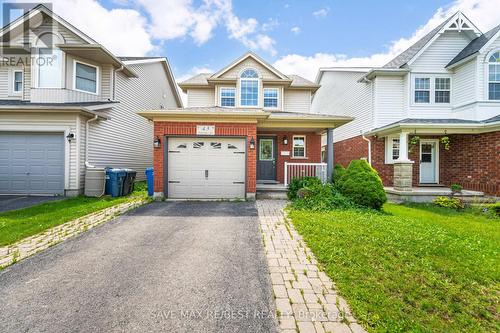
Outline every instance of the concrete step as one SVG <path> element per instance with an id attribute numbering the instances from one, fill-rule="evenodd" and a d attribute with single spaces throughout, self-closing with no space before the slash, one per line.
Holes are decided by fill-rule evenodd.
<path id="1" fill-rule="evenodd" d="M 286 200 L 287 198 L 287 192 L 285 191 L 276 191 L 270 190 L 272 191 L 262 190 L 257 190 L 256 194 L 256 198 L 259 199 L 269 199 L 282 200 Z"/>

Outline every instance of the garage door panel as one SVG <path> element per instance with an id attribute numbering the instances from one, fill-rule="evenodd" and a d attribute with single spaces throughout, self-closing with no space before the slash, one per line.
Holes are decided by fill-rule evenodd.
<path id="1" fill-rule="evenodd" d="M 213 199 L 224 198 L 245 198 L 245 167 L 246 161 L 244 152 L 245 140 L 238 138 L 223 138 L 215 137 L 213 138 L 169 138 L 168 143 L 168 157 L 167 176 L 169 181 L 168 186 L 168 196 L 172 198 L 185 198 L 198 199 L 209 198 Z M 234 154 L 235 151 L 242 151 L 244 154 Z M 205 176 L 208 170 L 208 177 Z"/>
<path id="2" fill-rule="evenodd" d="M 61 133 L 24 133 L 0 132 L 0 166 L 2 170 L 0 173 L 0 193 L 11 194 L 64 194 L 64 135 Z"/>

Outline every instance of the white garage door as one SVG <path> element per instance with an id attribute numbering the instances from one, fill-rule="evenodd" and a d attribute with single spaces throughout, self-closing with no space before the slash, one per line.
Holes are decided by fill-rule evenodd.
<path id="1" fill-rule="evenodd" d="M 22 133 L 0 132 L 0 194 L 64 194 L 64 137 L 62 133 Z"/>
<path id="2" fill-rule="evenodd" d="M 168 138 L 168 155 L 167 159 L 168 169 L 168 198 L 199 199 L 228 199 L 245 197 L 245 140 L 237 138 Z"/>

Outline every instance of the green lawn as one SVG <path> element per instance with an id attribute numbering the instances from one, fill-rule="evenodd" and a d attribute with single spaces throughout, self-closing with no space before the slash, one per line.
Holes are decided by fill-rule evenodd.
<path id="1" fill-rule="evenodd" d="M 146 197 L 147 193 L 144 183 L 136 183 L 134 192 L 130 195 L 125 197 L 112 198 L 108 196 L 100 198 L 90 198 L 81 196 L 57 201 L 49 202 L 34 206 L 18 210 L 0 213 L 0 246 L 9 245 L 19 240 L 41 232 L 47 229 L 99 210 L 125 202 L 138 197 Z"/>
<path id="2" fill-rule="evenodd" d="M 364 211 L 335 211 L 327 213 L 317 213 L 290 210 L 290 216 L 295 226 L 349 304 L 358 319 L 370 332 L 500 332 L 500 326 L 500 221 L 467 212 L 460 213 L 427 205 L 405 205 L 385 204 L 383 213 Z"/>

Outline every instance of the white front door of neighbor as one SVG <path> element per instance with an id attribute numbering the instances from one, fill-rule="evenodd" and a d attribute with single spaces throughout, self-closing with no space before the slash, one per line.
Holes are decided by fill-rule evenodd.
<path id="1" fill-rule="evenodd" d="M 167 194 L 169 198 L 192 199 L 245 199 L 246 158 L 245 139 L 239 138 L 203 137 L 205 138 L 168 138 L 167 164 L 168 190 Z"/>
<path id="2" fill-rule="evenodd" d="M 437 140 L 420 140 L 420 183 L 425 184 L 434 184 L 438 183 L 438 150 L 439 148 Z"/>

